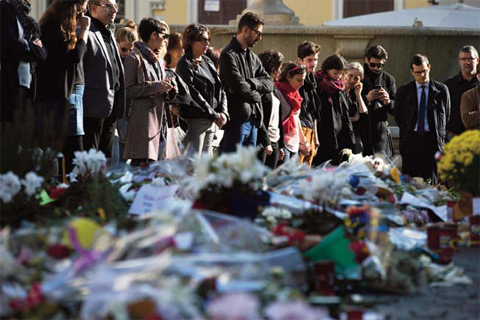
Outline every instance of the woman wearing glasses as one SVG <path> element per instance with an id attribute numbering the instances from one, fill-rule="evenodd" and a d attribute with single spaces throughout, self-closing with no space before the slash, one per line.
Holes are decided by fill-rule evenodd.
<path id="1" fill-rule="evenodd" d="M 319 131 L 319 140 L 320 144 L 317 155 L 314 159 L 316 165 L 322 164 L 326 161 L 331 160 L 332 165 L 338 165 L 341 151 L 346 148 L 353 149 L 354 143 L 354 138 L 353 127 L 350 119 L 349 104 L 345 90 L 344 72 L 346 68 L 346 60 L 341 56 L 336 54 L 328 57 L 323 63 L 320 70 L 316 73 L 317 85 L 317 89 L 321 102 L 321 121 L 318 126 Z"/>
<path id="2" fill-rule="evenodd" d="M 309 145 L 306 141 L 302 128 L 299 116 L 303 99 L 298 90 L 303 86 L 306 75 L 306 69 L 303 65 L 290 61 L 282 64 L 281 72 L 279 79 L 275 84 L 276 87 L 281 94 L 279 95 L 281 110 L 284 137 L 284 162 L 287 162 L 290 158 L 299 153 L 305 154 L 309 154 L 311 150 Z"/>
<path id="3" fill-rule="evenodd" d="M 37 113 L 36 117 L 40 124 L 39 130 L 43 132 L 52 130 L 54 142 L 53 149 L 63 152 L 65 158 L 66 172 L 71 172 L 73 156 L 75 151 L 83 150 L 82 136 L 84 135 L 83 122 L 83 108 L 84 74 L 82 60 L 87 48 L 88 35 L 90 26 L 90 18 L 85 16 L 87 0 L 55 0 L 48 8 L 40 20 L 42 34 L 41 39 L 49 53 L 46 61 L 38 66 L 38 89 L 36 109 Z"/>
<path id="4" fill-rule="evenodd" d="M 203 152 L 213 154 L 213 147 L 214 131 L 212 127 L 216 125 L 220 128 L 227 123 L 228 117 L 226 96 L 223 92 L 222 86 L 215 67 L 212 61 L 205 55 L 210 43 L 210 32 L 207 27 L 199 24 L 192 24 L 187 26 L 182 35 L 183 45 L 185 50 L 185 54 L 178 63 L 177 72 L 188 86 L 192 100 L 191 104 L 187 106 L 180 106 L 180 115 L 187 122 L 189 127 L 184 142 L 185 146 L 191 145 L 194 151 L 199 154 Z"/>
<path id="5" fill-rule="evenodd" d="M 125 59 L 130 53 L 133 48 L 135 42 L 138 41 L 138 33 L 137 26 L 134 21 L 127 20 L 123 26 L 116 28 L 115 33 L 115 37 L 121 58 L 123 63 L 125 62 Z"/>
<path id="6" fill-rule="evenodd" d="M 162 126 L 162 116 L 164 112 L 164 97 L 173 87 L 165 75 L 165 65 L 160 56 L 160 52 L 168 43 L 169 27 L 165 22 L 150 18 L 144 18 L 139 25 L 139 33 L 141 40 L 136 42 L 131 53 L 125 60 L 125 82 L 126 88 L 127 104 L 132 106 L 130 118 L 128 125 L 124 159 L 132 159 L 131 166 L 138 166 L 143 163 L 157 160 Z"/>

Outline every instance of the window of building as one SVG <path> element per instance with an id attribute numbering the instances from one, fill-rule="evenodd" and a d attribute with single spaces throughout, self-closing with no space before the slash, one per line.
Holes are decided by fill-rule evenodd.
<path id="1" fill-rule="evenodd" d="M 384 12 L 394 10 L 394 0 L 344 0 L 343 13 L 344 18 L 375 13 Z"/>
<path id="2" fill-rule="evenodd" d="M 198 22 L 204 24 L 228 24 L 230 20 L 235 20 L 240 13 L 246 8 L 247 4 L 247 0 L 198 0 Z"/>

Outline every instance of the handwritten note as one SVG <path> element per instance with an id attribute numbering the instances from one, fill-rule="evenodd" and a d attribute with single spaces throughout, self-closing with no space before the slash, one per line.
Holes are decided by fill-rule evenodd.
<path id="1" fill-rule="evenodd" d="M 145 185 L 140 188 L 130 208 L 129 213 L 132 214 L 139 215 L 149 213 L 155 210 L 163 209 L 166 201 L 173 199 L 176 192 L 178 188 L 178 185 L 164 186 L 160 187 L 148 185 Z"/>
<path id="2" fill-rule="evenodd" d="M 400 203 L 405 204 L 409 204 L 416 207 L 425 208 L 432 210 L 442 221 L 447 222 L 447 207 L 446 205 L 440 206 L 437 207 L 428 203 L 422 199 L 420 199 L 406 192 L 404 192 L 402 197 L 400 201 Z"/>

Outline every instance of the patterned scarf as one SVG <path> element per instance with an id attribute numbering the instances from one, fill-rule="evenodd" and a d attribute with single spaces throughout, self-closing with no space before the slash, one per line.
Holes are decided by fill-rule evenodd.
<path id="1" fill-rule="evenodd" d="M 315 76 L 317 80 L 318 87 L 318 91 L 321 95 L 321 93 L 325 93 L 330 97 L 334 95 L 336 93 L 344 90 L 345 88 L 345 82 L 343 78 L 336 80 L 331 79 L 326 72 L 319 70 L 315 75 Z"/>
<path id="2" fill-rule="evenodd" d="M 275 82 L 275 85 L 280 92 L 281 92 L 283 96 L 290 106 L 291 110 L 287 118 L 283 121 L 283 125 L 285 134 L 288 134 L 292 132 L 297 129 L 295 120 L 293 116 L 293 113 L 301 109 L 301 104 L 303 100 L 298 90 L 294 90 L 288 82 L 284 81 L 285 82 Z"/>
<path id="3" fill-rule="evenodd" d="M 31 41 L 35 40 L 40 38 L 41 33 L 39 24 L 33 18 L 28 15 L 31 10 L 31 5 L 28 1 L 24 0 L 2 0 L 8 3 L 13 7 L 16 16 L 20 22 L 24 31 L 24 39 Z"/>
<path id="4" fill-rule="evenodd" d="M 137 48 L 141 53 L 146 60 L 153 65 L 154 65 L 159 61 L 159 57 L 157 53 L 156 53 L 148 47 L 145 43 L 141 41 L 138 41 L 134 43 L 135 48 Z"/>

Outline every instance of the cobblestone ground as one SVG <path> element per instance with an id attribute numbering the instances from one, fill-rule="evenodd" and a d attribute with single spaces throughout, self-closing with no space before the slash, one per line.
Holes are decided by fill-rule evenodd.
<path id="1" fill-rule="evenodd" d="M 386 319 L 422 319 L 443 320 L 480 319 L 480 248 L 459 248 L 459 250 L 454 257 L 454 265 L 464 268 L 465 273 L 472 279 L 473 285 L 468 286 L 430 287 L 423 292 L 418 294 L 407 296 L 383 296 L 379 297 L 381 301 L 373 309 L 384 315 Z"/>

